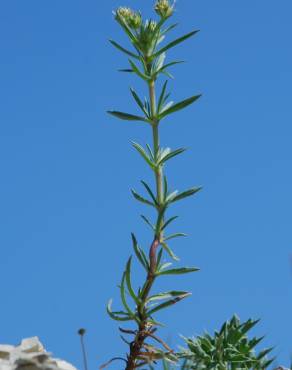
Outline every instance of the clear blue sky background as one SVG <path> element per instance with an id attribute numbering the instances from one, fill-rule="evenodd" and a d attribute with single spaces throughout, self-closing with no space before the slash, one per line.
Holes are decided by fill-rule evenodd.
<path id="1" fill-rule="evenodd" d="M 0 343 L 16 343 L 23 337 L 38 335 L 51 352 L 80 366 L 79 340 L 75 333 L 80 326 L 88 328 L 87 342 L 92 370 L 114 355 L 122 355 L 127 349 L 120 340 L 116 324 L 105 313 L 106 302 L 113 296 L 118 309 L 118 284 L 126 259 L 131 251 L 130 232 L 134 230 L 144 246 L 149 245 L 150 235 L 138 217 L 144 208 L 133 201 L 129 192 L 130 187 L 139 188 L 139 180 L 145 177 L 145 165 L 130 146 L 131 138 L 140 142 L 150 142 L 149 128 L 139 124 L 119 121 L 107 116 L 105 110 L 114 108 L 136 112 L 127 88 L 133 85 L 143 94 L 142 85 L 115 71 L 127 65 L 126 58 L 109 45 L 108 38 L 126 41 L 110 13 L 119 5 L 130 5 L 149 13 L 153 1 L 77 0 L 1 0 L 0 5 L 0 32 L 1 54 L 0 83 L 0 228 L 0 277 L 1 285 Z M 176 78 L 171 84 L 176 100 L 201 92 L 205 95 L 198 103 L 163 123 L 162 144 L 173 147 L 186 146 L 191 149 L 182 157 L 173 161 L 168 171 L 173 187 L 181 189 L 194 185 L 203 185 L 204 189 L 196 198 L 178 205 L 176 209 L 180 217 L 175 230 L 187 232 L 191 237 L 172 244 L 184 264 L 200 266 L 201 273 L 170 280 L 157 288 L 191 289 L 193 296 L 161 317 L 167 325 L 161 334 L 174 345 L 181 343 L 178 333 L 189 335 L 213 330 L 234 313 L 245 319 L 251 317 L 263 319 L 255 333 L 266 334 L 265 345 L 273 345 L 281 363 L 288 365 L 292 346 L 292 284 L 290 262 L 291 247 L 292 131 L 291 86 L 292 82 L 291 20 L 292 6 L 291 0 L 256 0 L 234 1 L 178 0 L 175 18 L 181 25 L 172 35 L 177 36 L 195 28 L 201 29 L 199 35 L 170 54 L 189 63 L 174 70 Z M 139 280 L 143 276 L 137 271 L 134 276 Z"/>

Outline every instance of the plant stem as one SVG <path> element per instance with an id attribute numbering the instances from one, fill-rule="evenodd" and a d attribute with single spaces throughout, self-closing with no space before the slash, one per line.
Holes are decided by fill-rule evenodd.
<path id="1" fill-rule="evenodd" d="M 149 90 L 150 100 L 151 112 L 153 119 L 152 125 L 153 139 L 153 145 L 155 160 L 157 160 L 159 152 L 160 143 L 159 134 L 159 121 L 155 118 L 156 114 L 156 104 L 155 87 L 155 83 L 156 82 L 152 81 L 149 84 Z M 157 198 L 159 205 L 161 205 L 163 201 L 163 195 L 162 180 L 163 176 L 162 172 L 162 168 L 163 167 L 159 166 L 158 167 L 155 171 L 156 184 L 157 192 Z"/>
<path id="2" fill-rule="evenodd" d="M 154 283 L 156 276 L 155 274 L 157 266 L 157 250 L 160 244 L 161 236 L 161 225 L 157 225 L 157 229 L 154 236 L 154 239 L 150 247 L 149 254 L 150 267 L 142 291 L 141 302 L 137 308 L 141 321 L 136 335 L 134 340 L 130 346 L 130 353 L 127 359 L 127 365 L 125 370 L 132 370 L 136 368 L 137 362 L 142 348 L 144 344 L 145 339 L 149 336 L 148 331 L 148 323 L 147 316 L 145 313 L 145 308 L 149 294 Z M 153 80 L 149 82 L 149 94 L 151 111 L 152 121 L 153 147 L 155 161 L 157 162 L 158 158 L 160 145 L 159 138 L 159 122 L 156 117 L 156 105 L 155 82 Z M 156 192 L 156 196 L 158 204 L 157 214 L 157 218 L 162 224 L 163 220 L 161 216 L 163 204 L 163 172 L 161 164 L 155 170 Z"/>
<path id="3" fill-rule="evenodd" d="M 82 352 L 83 356 L 84 368 L 84 370 L 88 370 L 87 360 L 86 349 L 85 351 L 84 336 L 82 335 L 80 336 L 81 344 Z"/>

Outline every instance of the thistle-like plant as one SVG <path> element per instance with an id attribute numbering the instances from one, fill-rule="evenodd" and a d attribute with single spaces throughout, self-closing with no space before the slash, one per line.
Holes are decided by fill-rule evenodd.
<path id="1" fill-rule="evenodd" d="M 164 43 L 164 39 L 177 24 L 166 25 L 166 21 L 170 19 L 174 11 L 174 5 L 167 0 L 158 0 L 153 8 L 158 16 L 158 20 L 144 20 L 141 13 L 125 7 L 118 8 L 114 13 L 115 18 L 130 41 L 131 50 L 110 39 L 111 44 L 120 51 L 127 55 L 129 59 L 129 68 L 122 70 L 136 75 L 145 82 L 148 92 L 148 97 L 143 101 L 134 89 L 129 90 L 141 113 L 137 114 L 127 113 L 115 110 L 107 112 L 122 120 L 139 121 L 147 125 L 152 132 L 153 142 L 144 146 L 137 143 L 132 144 L 154 176 L 155 189 L 144 181 L 140 181 L 147 195 L 141 195 L 132 189 L 132 194 L 136 200 L 153 209 L 156 215 L 154 221 L 149 220 L 145 215 L 141 217 L 152 230 L 153 238 L 147 253 L 140 246 L 134 234 L 132 234 L 132 242 L 135 256 L 146 273 L 146 278 L 137 291 L 133 288 L 131 272 L 132 256 L 128 260 L 119 286 L 123 310 L 113 311 L 110 302 L 106 310 L 112 319 L 122 322 L 131 322 L 136 326 L 131 328 L 119 328 L 123 335 L 129 335 L 133 336 L 130 340 L 123 338 L 129 346 L 129 352 L 125 360 L 125 370 L 136 369 L 163 359 L 172 362 L 177 362 L 177 357 L 173 350 L 156 334 L 157 329 L 160 324 L 155 320 L 155 313 L 172 306 L 190 295 L 190 292 L 176 290 L 160 293 L 152 293 L 153 284 L 160 276 L 188 274 L 199 270 L 193 267 L 186 267 L 170 268 L 171 263 L 163 263 L 163 254 L 167 253 L 171 259 L 178 260 L 168 244 L 169 240 L 186 235 L 182 233 L 168 234 L 168 227 L 178 216 L 168 216 L 168 210 L 172 204 L 195 194 L 199 191 L 201 187 L 195 187 L 181 192 L 170 190 L 164 168 L 167 162 L 184 152 L 184 148 L 173 149 L 161 147 L 159 133 L 160 124 L 162 120 L 196 102 L 201 95 L 195 95 L 177 103 L 169 101 L 168 80 L 171 76 L 168 69 L 182 61 L 175 61 L 166 62 L 166 52 L 194 35 L 199 31 L 193 31 L 168 43 Z M 167 77 L 157 95 L 155 83 L 160 76 Z"/>

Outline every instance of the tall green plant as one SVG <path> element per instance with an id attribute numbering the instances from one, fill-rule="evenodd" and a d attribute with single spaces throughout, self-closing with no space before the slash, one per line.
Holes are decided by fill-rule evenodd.
<path id="1" fill-rule="evenodd" d="M 130 50 L 111 39 L 111 45 L 128 56 L 129 68 L 121 71 L 134 74 L 146 84 L 148 91 L 148 98 L 142 100 L 133 88 L 130 92 L 140 111 L 140 115 L 113 110 L 108 113 L 122 120 L 142 122 L 147 125 L 152 132 L 153 139 L 152 144 L 141 145 L 133 142 L 133 146 L 153 174 L 155 185 L 155 190 L 144 181 L 140 181 L 146 193 L 142 195 L 132 189 L 133 197 L 139 202 L 152 209 L 156 214 L 154 221 L 149 220 L 145 215 L 141 217 L 153 232 L 153 238 L 148 253 L 143 250 L 137 240 L 136 236 L 132 233 L 132 242 L 135 256 L 146 273 L 146 278 L 137 291 L 133 288 L 131 271 L 132 265 L 132 256 L 128 260 L 120 284 L 120 292 L 123 309 L 118 311 L 112 311 L 112 301 L 108 303 L 107 311 L 112 319 L 122 322 L 132 322 L 136 327 L 129 329 L 119 328 L 123 335 L 133 335 L 131 341 L 124 339 L 129 346 L 129 352 L 125 360 L 125 370 L 135 369 L 162 359 L 174 362 L 178 359 L 174 352 L 156 333 L 159 324 L 154 317 L 157 312 L 172 306 L 190 295 L 190 292 L 174 290 L 160 293 L 152 293 L 154 283 L 156 279 L 170 275 L 180 275 L 198 271 L 196 267 L 184 267 L 172 268 L 170 263 L 162 263 L 162 257 L 164 252 L 168 254 L 171 259 L 178 260 L 168 244 L 169 240 L 186 235 L 182 233 L 167 234 L 168 227 L 178 216 L 168 216 L 168 211 L 171 205 L 197 193 L 201 188 L 197 186 L 181 192 L 169 190 L 167 177 L 164 172 L 165 165 L 173 158 L 183 153 L 186 149 L 182 148 L 175 149 L 163 148 L 160 144 L 160 137 L 159 130 L 161 121 L 192 104 L 199 99 L 200 95 L 195 95 L 177 103 L 169 101 L 168 80 L 171 76 L 169 72 L 169 68 L 182 62 L 177 60 L 166 62 L 166 52 L 195 35 L 199 31 L 195 30 L 168 43 L 163 43 L 167 35 L 175 28 L 176 24 L 165 25 L 172 16 L 174 11 L 174 6 L 167 0 L 157 0 L 154 9 L 160 19 L 156 20 L 148 19 L 144 20 L 140 12 L 136 12 L 129 8 L 120 7 L 114 13 L 115 18 L 130 42 Z M 161 76 L 166 78 L 158 95 L 155 83 Z"/>

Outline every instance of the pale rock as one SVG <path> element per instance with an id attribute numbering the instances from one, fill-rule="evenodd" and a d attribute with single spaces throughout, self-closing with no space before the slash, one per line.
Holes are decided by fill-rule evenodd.
<path id="1" fill-rule="evenodd" d="M 56 360 L 57 367 L 61 369 L 62 370 L 76 370 L 76 368 L 69 363 L 63 360 L 56 359 L 55 362 Z"/>
<path id="2" fill-rule="evenodd" d="M 9 362 L 4 360 L 0 359 L 0 370 L 11 370 L 11 365 L 10 367 Z"/>
<path id="3" fill-rule="evenodd" d="M 76 368 L 67 362 L 59 359 L 52 358 L 51 354 L 45 351 L 44 347 L 37 337 L 33 337 L 31 338 L 23 339 L 20 345 L 16 346 L 6 345 L 0 345 L 0 370 L 76 370 Z"/>
<path id="4" fill-rule="evenodd" d="M 15 348 L 11 345 L 0 345 L 0 359 L 9 359 L 10 355 L 10 354 L 14 349 Z"/>
<path id="5" fill-rule="evenodd" d="M 34 352 L 40 352 L 44 351 L 44 347 L 43 346 L 39 340 L 38 337 L 33 337 L 31 338 L 27 338 L 22 340 L 20 345 L 19 346 L 21 350 L 22 351 L 27 353 Z"/>

